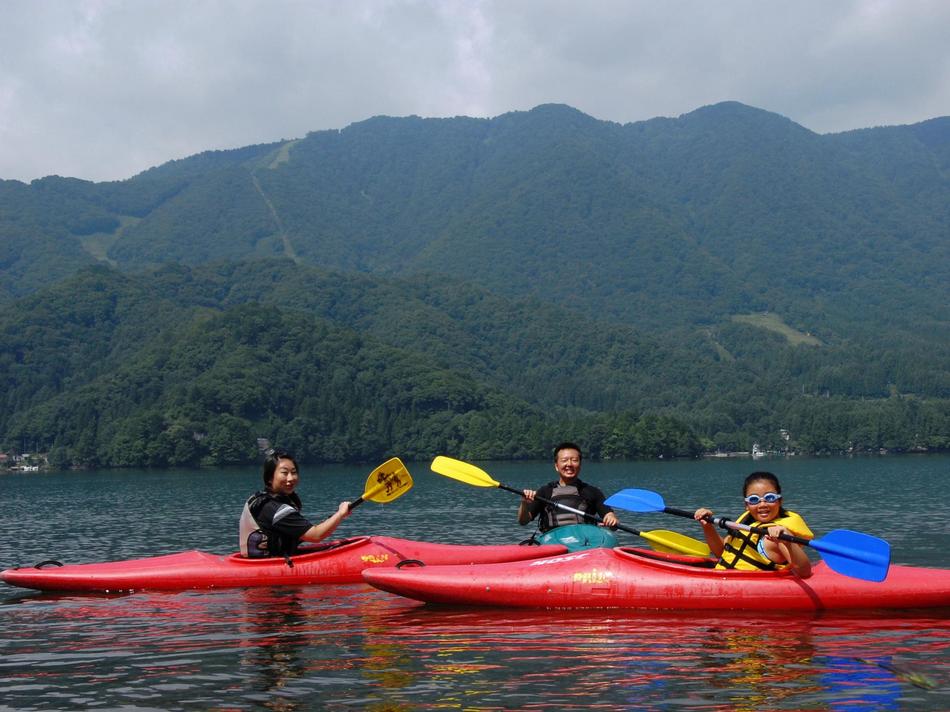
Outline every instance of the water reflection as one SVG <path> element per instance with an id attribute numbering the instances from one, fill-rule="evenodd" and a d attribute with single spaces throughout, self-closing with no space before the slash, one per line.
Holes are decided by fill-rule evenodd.
<path id="1" fill-rule="evenodd" d="M 795 709 L 950 709 L 950 624 L 947 611 L 869 616 L 832 615 L 809 617 L 761 614 L 708 615 L 617 611 L 517 611 L 424 607 L 359 585 L 353 586 L 259 589 L 101 596 L 28 595 L 2 606 L 7 631 L 17 630 L 15 649 L 9 632 L 0 666 L 0 695 L 20 709 L 79 707 L 189 709 L 193 708 L 295 710 L 313 708 L 395 710 L 436 709 L 673 709 L 687 706 L 696 710 Z"/>
<path id="2" fill-rule="evenodd" d="M 306 643 L 306 637 L 299 632 L 305 625 L 306 610 L 302 604 L 303 595 L 299 589 L 246 589 L 241 592 L 242 611 L 237 620 L 240 632 L 241 668 L 250 691 L 246 697 L 259 701 L 263 707 L 281 712 L 299 709 L 300 701 L 286 693 L 292 682 L 304 676 L 306 672 L 306 665 L 301 649 Z"/>
<path id="3" fill-rule="evenodd" d="M 888 709 L 890 705 L 903 708 L 909 701 L 907 679 L 900 676 L 890 661 L 904 657 L 912 668 L 921 654 L 934 653 L 924 664 L 946 681 L 950 628 L 945 617 L 910 617 L 885 626 L 877 618 L 840 616 L 807 618 L 779 616 L 720 616 L 561 611 L 519 612 L 449 609 L 418 605 L 387 614 L 386 640 L 391 647 L 398 643 L 421 668 L 420 677 L 430 683 L 414 690 L 433 706 L 533 708 L 532 700 L 544 700 L 562 709 L 634 707 L 642 710 L 686 706 L 702 710 L 799 709 L 813 706 L 837 709 Z M 941 701 L 947 703 L 946 684 L 939 686 Z"/>

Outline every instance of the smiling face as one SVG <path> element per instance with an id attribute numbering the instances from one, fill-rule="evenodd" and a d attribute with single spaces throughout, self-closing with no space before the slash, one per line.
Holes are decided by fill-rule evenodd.
<path id="1" fill-rule="evenodd" d="M 280 458 L 277 463 L 270 488 L 275 494 L 289 495 L 293 493 L 296 486 L 299 480 L 299 474 L 294 460 L 287 458 Z"/>
<path id="2" fill-rule="evenodd" d="M 770 522 L 778 517 L 783 502 L 780 498 L 771 504 L 762 499 L 765 495 L 771 493 L 780 494 L 780 489 L 775 482 L 768 479 L 757 479 L 748 483 L 745 489 L 744 496 L 759 495 L 760 501 L 754 505 L 746 503 L 746 509 L 755 520 L 760 523 L 766 523 Z"/>
<path id="3" fill-rule="evenodd" d="M 557 452 L 554 466 L 560 477 L 561 484 L 569 484 L 573 482 L 580 473 L 582 456 L 579 450 L 572 448 L 562 448 Z"/>

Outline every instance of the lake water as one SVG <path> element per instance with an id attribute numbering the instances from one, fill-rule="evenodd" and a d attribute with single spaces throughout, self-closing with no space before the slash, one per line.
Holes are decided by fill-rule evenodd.
<path id="1" fill-rule="evenodd" d="M 217 710 L 633 709 L 642 710 L 950 710 L 950 610 L 857 615 L 701 614 L 619 611 L 522 611 L 440 608 L 421 605 L 359 585 L 108 595 L 51 595 L 0 586 L 0 709 Z M 3 568 L 50 559 L 71 563 L 138 557 L 197 548 L 224 554 L 237 549 L 237 519 L 245 497 L 259 485 L 259 469 L 0 474 L 3 499 L 0 562 Z M 740 482 L 752 468 L 773 470 L 781 477 L 787 506 L 802 513 L 817 534 L 845 527 L 882 537 L 891 543 L 894 563 L 939 567 L 950 566 L 950 456 L 878 458 L 587 463 L 582 475 L 609 494 L 629 486 L 658 491 L 670 506 L 691 509 L 703 505 L 733 517 L 741 511 Z M 343 524 L 337 535 L 377 534 L 456 543 L 518 542 L 532 531 L 516 525 L 517 496 L 496 488 L 478 488 L 433 474 L 426 463 L 407 463 L 416 483 L 412 491 L 388 505 L 366 503 Z M 328 515 L 339 501 L 360 495 L 370 467 L 304 467 L 300 492 L 311 519 Z M 549 463 L 477 463 L 499 481 L 512 487 L 536 487 L 553 478 Z M 620 513 L 622 522 L 640 530 L 671 529 L 702 538 L 697 524 L 670 515 Z M 618 532 L 622 544 L 644 543 L 633 536 Z"/>

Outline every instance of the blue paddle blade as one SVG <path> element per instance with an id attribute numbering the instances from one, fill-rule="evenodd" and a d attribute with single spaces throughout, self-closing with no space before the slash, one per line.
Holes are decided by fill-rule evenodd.
<path id="1" fill-rule="evenodd" d="M 889 544 L 884 540 L 865 534 L 848 530 L 833 530 L 820 539 L 812 539 L 808 545 L 822 553 L 822 558 L 831 569 L 844 575 L 876 582 L 884 581 L 889 569 L 891 553 Z"/>
<path id="2" fill-rule="evenodd" d="M 663 498 L 656 492 L 638 489 L 625 489 L 614 494 L 604 501 L 608 506 L 635 512 L 653 512 L 662 511 L 666 508 Z"/>

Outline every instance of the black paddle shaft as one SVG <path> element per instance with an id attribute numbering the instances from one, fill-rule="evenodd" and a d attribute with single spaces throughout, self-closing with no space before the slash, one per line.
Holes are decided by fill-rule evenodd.
<path id="1" fill-rule="evenodd" d="M 708 517 L 708 521 L 723 529 L 729 530 L 742 529 L 746 529 L 752 531 L 759 529 L 761 534 L 765 534 L 764 527 L 757 528 L 753 527 L 745 527 L 724 517 Z M 810 545 L 812 541 L 789 533 L 782 533 L 779 538 L 788 541 L 802 545 Z M 690 518 L 695 518 L 694 514 L 685 510 L 671 507 L 664 507 L 663 511 L 667 513 Z"/>
<path id="2" fill-rule="evenodd" d="M 743 525 L 720 516 L 711 518 L 709 520 L 721 528 L 730 530 L 741 529 L 749 531 L 755 531 L 760 534 L 767 534 L 767 525 L 762 527 L 752 527 L 747 525 Z M 801 545 L 811 545 L 812 541 L 786 532 L 782 532 L 778 538 Z"/>
<path id="3" fill-rule="evenodd" d="M 542 497 L 535 496 L 535 499 L 541 502 L 576 514 L 584 517 L 597 523 L 602 523 L 602 519 L 597 516 Z M 614 527 L 607 527 L 610 529 L 618 529 L 638 536 L 642 535 L 640 531 L 617 523 Z M 523 496 L 523 491 L 499 483 L 497 486 L 501 489 Z"/>

